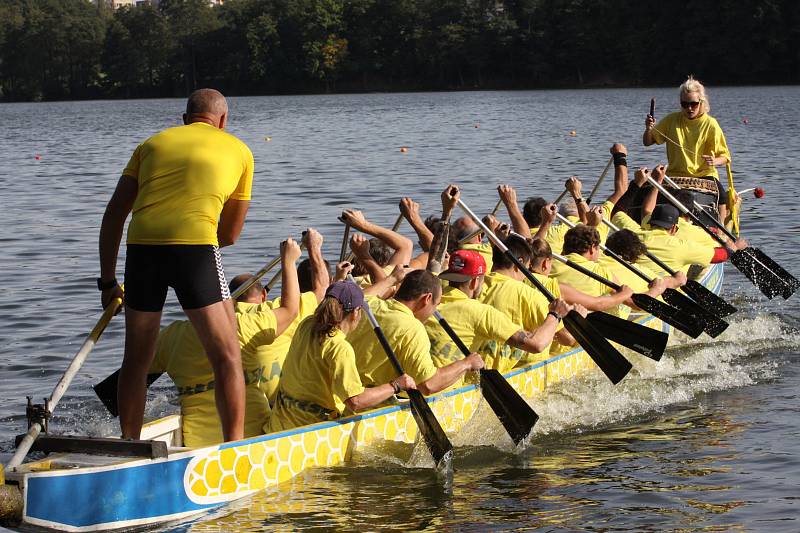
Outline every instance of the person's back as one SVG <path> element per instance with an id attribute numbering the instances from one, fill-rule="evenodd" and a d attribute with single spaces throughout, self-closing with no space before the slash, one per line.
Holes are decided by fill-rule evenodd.
<path id="1" fill-rule="evenodd" d="M 253 166 L 253 155 L 242 141 L 218 128 L 204 122 L 195 122 L 190 124 L 167 129 L 147 139 L 135 151 L 122 174 L 138 179 L 138 194 L 133 205 L 127 240 L 128 244 L 206 244 L 217 245 L 217 223 L 224 204 L 230 198 L 237 200 L 249 200 Z"/>

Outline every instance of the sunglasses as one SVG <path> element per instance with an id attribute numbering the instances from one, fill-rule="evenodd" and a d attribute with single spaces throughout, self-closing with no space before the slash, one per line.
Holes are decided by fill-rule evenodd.
<path id="1" fill-rule="evenodd" d="M 681 101 L 680 103 L 681 107 L 685 109 L 688 108 L 695 108 L 700 105 L 700 101 Z"/>

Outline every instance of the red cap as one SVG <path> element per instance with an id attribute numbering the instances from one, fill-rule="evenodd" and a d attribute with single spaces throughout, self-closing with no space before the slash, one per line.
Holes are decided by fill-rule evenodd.
<path id="1" fill-rule="evenodd" d="M 460 249 L 455 251 L 450 255 L 448 269 L 440 274 L 438 278 L 450 281 L 461 282 L 467 281 L 486 273 L 486 264 L 481 254 L 473 250 Z"/>

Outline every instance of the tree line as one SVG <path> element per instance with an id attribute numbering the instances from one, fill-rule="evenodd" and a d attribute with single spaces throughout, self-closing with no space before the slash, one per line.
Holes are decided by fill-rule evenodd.
<path id="1" fill-rule="evenodd" d="M 198 87 L 213 86 L 230 95 L 354 91 L 677 85 L 689 72 L 712 84 L 795 84 L 800 82 L 800 3 L 796 0 L 273 0 L 229 0 L 214 8 L 205 0 L 171 0 L 114 10 L 103 0 L 0 0 L 0 98 L 7 101 L 131 97 L 181 96 Z"/>

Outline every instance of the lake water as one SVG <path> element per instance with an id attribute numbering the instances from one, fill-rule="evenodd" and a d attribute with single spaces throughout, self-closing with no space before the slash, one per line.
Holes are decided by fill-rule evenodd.
<path id="1" fill-rule="evenodd" d="M 260 494 L 226 515 L 167 529 L 176 531 L 385 530 L 468 531 L 538 529 L 546 531 L 800 531 L 800 371 L 800 299 L 767 301 L 731 266 L 722 293 L 740 308 L 724 335 L 671 349 L 659 365 L 643 362 L 616 388 L 603 379 L 568 382 L 532 403 L 542 417 L 529 448 L 517 453 L 490 413 L 482 413 L 466 432 L 457 436 L 453 481 L 444 484 L 406 447 L 387 446 L 359 456 L 347 466 L 313 471 L 278 494 Z M 427 215 L 438 210 L 438 194 L 449 181 L 461 184 L 464 200 L 479 212 L 489 212 L 496 202 L 495 185 L 510 182 L 522 197 L 534 194 L 554 198 L 568 175 L 576 174 L 592 185 L 608 158 L 608 147 L 617 140 L 628 145 L 630 167 L 665 162 L 664 147 L 642 148 L 640 140 L 650 97 L 655 96 L 659 118 L 678 107 L 674 89 L 446 93 L 232 98 L 229 131 L 246 141 L 255 155 L 256 171 L 250 215 L 239 243 L 223 251 L 227 275 L 258 268 L 277 253 L 278 241 L 311 225 L 323 232 L 327 257 L 337 256 L 343 229 L 335 217 L 344 207 L 358 207 L 377 222 L 390 225 L 396 217 L 399 197 L 413 195 Z M 120 173 L 137 143 L 159 130 L 178 123 L 184 102 L 180 100 L 0 104 L 0 245 L 0 463 L 11 457 L 13 436 L 25 431 L 24 396 L 46 397 L 99 315 L 97 236 L 102 213 Z M 800 220 L 796 198 L 800 161 L 800 87 L 711 88 L 712 113 L 721 123 L 733 153 L 737 187 L 764 186 L 766 197 L 746 199 L 742 217 L 744 234 L 793 273 L 800 276 Z M 110 326 L 57 409 L 52 431 L 74 434 L 112 435 L 118 428 L 90 389 L 119 365 L 124 322 L 118 317 Z M 152 417 L 177 410 L 175 395 L 164 379 L 152 390 L 146 413 Z M 182 316 L 173 296 L 169 297 L 164 322 Z"/>

